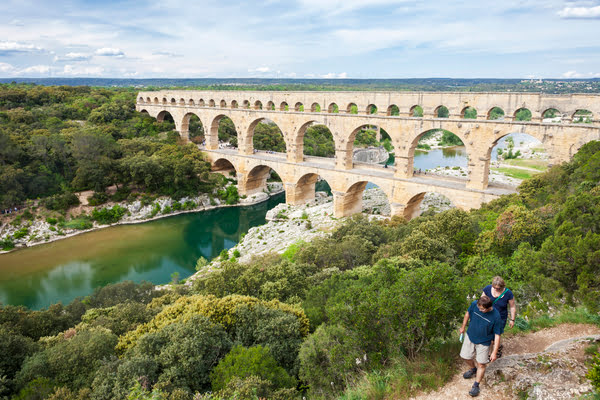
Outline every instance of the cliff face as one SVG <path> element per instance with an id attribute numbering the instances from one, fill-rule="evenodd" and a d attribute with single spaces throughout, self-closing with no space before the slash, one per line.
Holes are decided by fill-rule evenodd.
<path id="1" fill-rule="evenodd" d="M 370 147 L 368 148 L 364 148 L 354 149 L 353 156 L 353 161 L 358 162 L 368 163 L 372 163 L 376 164 L 384 162 L 389 158 L 388 152 L 382 147 Z"/>

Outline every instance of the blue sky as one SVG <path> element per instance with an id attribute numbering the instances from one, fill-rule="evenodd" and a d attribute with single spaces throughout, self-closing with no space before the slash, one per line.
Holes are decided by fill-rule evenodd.
<path id="1" fill-rule="evenodd" d="M 0 5 L 0 77 L 100 77 L 123 78 L 278 77 L 293 78 L 409 78 L 432 77 L 479 78 L 583 78 L 600 77 L 600 0 L 588 0 L 571 2 L 531 0 L 469 1 L 342 0 L 190 1 L 162 0 L 158 1 L 28 0 L 3 0 Z"/>

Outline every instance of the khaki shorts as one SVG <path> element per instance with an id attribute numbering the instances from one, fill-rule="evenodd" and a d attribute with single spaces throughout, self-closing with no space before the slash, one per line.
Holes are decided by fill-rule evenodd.
<path id="1" fill-rule="evenodd" d="M 465 334 L 460 354 L 461 358 L 469 360 L 475 359 L 479 364 L 487 364 L 489 361 L 489 352 L 490 346 L 481 344 L 473 344 L 470 340 L 468 334 Z"/>

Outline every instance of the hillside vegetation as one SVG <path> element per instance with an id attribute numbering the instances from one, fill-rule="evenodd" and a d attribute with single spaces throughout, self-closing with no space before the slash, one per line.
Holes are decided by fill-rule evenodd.
<path id="1" fill-rule="evenodd" d="M 571 162 L 555 167 L 522 183 L 517 194 L 503 197 L 470 212 L 455 209 L 436 214 L 426 214 L 409 222 L 399 218 L 377 222 L 359 214 L 346 220 L 328 236 L 292 246 L 284 255 L 268 254 L 241 265 L 235 258 L 221 262 L 222 267 L 197 279 L 192 286 L 177 285 L 168 290 L 156 290 L 151 284 L 126 282 L 101 288 L 88 297 L 36 311 L 8 305 L 0 308 L 0 399 L 169 399 L 268 399 L 403 398 L 420 390 L 442 384 L 453 373 L 449 367 L 457 355 L 455 327 L 469 303 L 495 275 L 504 276 L 520 307 L 516 330 L 528 328 L 541 318 L 548 321 L 559 315 L 574 315 L 585 322 L 600 323 L 600 141 L 583 145 Z M 111 133 L 111 128 L 122 123 L 127 129 L 114 132 L 134 132 L 129 120 L 113 120 L 102 129 L 74 126 L 39 135 L 64 140 L 65 147 L 82 135 L 123 150 L 140 146 L 127 157 L 147 157 L 146 146 L 156 146 L 161 151 L 189 151 L 152 135 Z M 57 192 L 88 177 L 77 165 L 70 180 L 58 181 Z M 2 138 L 11 140 L 0 151 L 15 147 L 16 134 L 2 125 Z M 600 357 L 596 357 L 590 375 L 599 384 Z M 196 190 L 176 183 L 169 190 Z M 22 144 L 36 143 L 30 132 Z M 36 115 L 22 104 L 19 113 Z M 32 150 L 16 158 L 20 160 L 36 154 Z M 16 107 L 2 113 L 10 120 Z M 74 129 L 70 137 L 63 129 Z"/>
<path id="2" fill-rule="evenodd" d="M 120 195 L 126 198 L 132 186 L 147 192 L 181 197 L 200 192 L 209 192 L 223 184 L 220 174 L 209 174 L 210 164 L 204 161 L 201 152 L 193 145 L 177 145 L 178 135 L 171 120 L 159 123 L 153 118 L 135 111 L 135 92 L 131 89 L 96 89 L 88 87 L 50 87 L 19 85 L 0 85 L 0 209 L 24 205 L 26 200 L 56 196 L 47 201 L 59 203 L 73 191 L 92 189 L 101 194 L 109 185 L 116 185 L 122 189 Z"/>

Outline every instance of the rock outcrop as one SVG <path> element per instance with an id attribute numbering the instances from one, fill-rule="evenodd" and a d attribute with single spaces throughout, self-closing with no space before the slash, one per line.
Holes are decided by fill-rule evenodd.
<path id="1" fill-rule="evenodd" d="M 389 153 L 385 148 L 381 147 L 370 147 L 366 148 L 360 148 L 354 149 L 353 154 L 353 161 L 358 162 L 378 164 L 387 161 L 389 157 Z"/>

